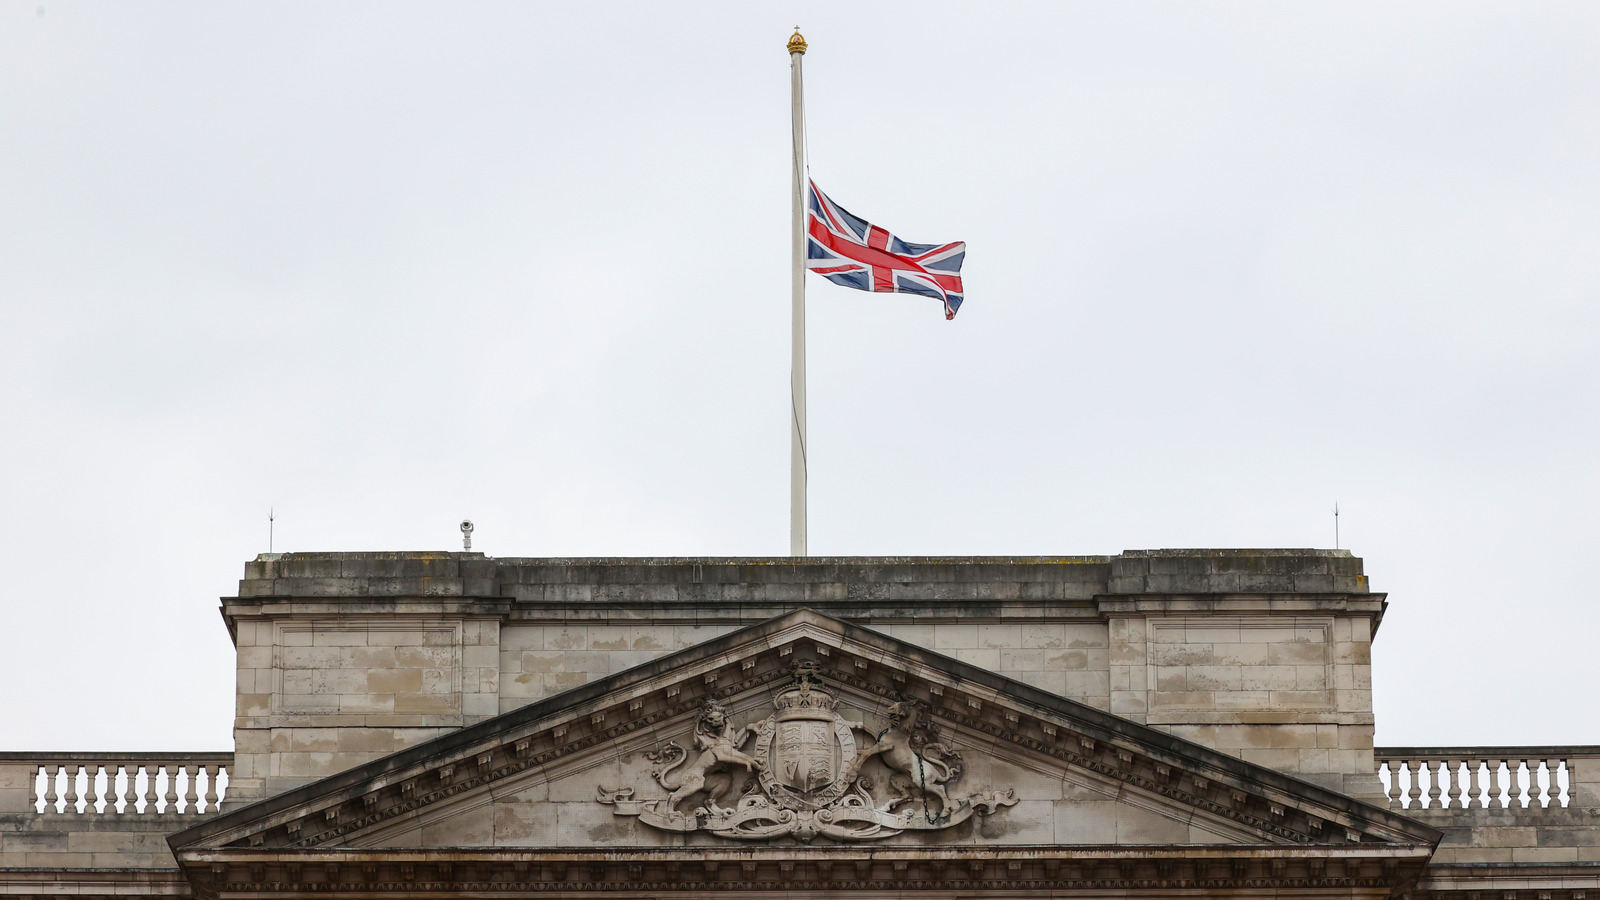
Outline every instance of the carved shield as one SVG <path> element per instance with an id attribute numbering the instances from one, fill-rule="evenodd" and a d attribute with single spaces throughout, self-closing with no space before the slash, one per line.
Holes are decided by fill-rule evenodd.
<path id="1" fill-rule="evenodd" d="M 796 810 L 815 810 L 829 806 L 839 800 L 848 787 L 848 769 L 858 750 L 850 725 L 833 711 L 834 697 L 819 689 L 810 689 L 810 694 L 786 696 L 790 701 L 773 716 L 756 725 L 757 738 L 753 756 L 764 765 L 758 775 L 758 783 L 765 794 L 781 808 Z"/>
<path id="2" fill-rule="evenodd" d="M 775 775 L 781 783 L 795 790 L 807 793 L 830 785 L 840 770 L 839 745 L 831 719 L 826 720 L 814 719 L 791 720 L 778 723 L 772 751 L 772 762 L 776 767 Z"/>

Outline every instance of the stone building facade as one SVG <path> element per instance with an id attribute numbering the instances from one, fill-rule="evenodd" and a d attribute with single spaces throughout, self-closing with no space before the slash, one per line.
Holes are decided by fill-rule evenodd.
<path id="1" fill-rule="evenodd" d="M 1452 900 L 1585 900 L 1600 887 L 1600 747 L 1374 748 L 1370 652 L 1388 601 L 1369 587 L 1359 559 L 1339 550 L 1206 550 L 1056 558 L 497 559 L 470 553 L 316 553 L 260 556 L 221 609 L 237 651 L 238 701 L 233 754 L 0 754 L 0 895 L 659 897 L 1064 897 L 1275 896 Z"/>

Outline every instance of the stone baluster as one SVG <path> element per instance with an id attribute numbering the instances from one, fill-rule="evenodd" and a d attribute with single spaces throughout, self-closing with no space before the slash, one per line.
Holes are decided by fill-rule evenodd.
<path id="1" fill-rule="evenodd" d="M 72 765 L 61 764 L 61 782 L 58 786 L 61 799 L 61 809 L 57 810 L 63 814 L 69 814 L 78 810 L 72 809 L 72 801 L 77 795 L 77 784 L 72 778 Z"/>
<path id="2" fill-rule="evenodd" d="M 84 768 L 87 774 L 85 789 L 85 795 L 86 805 L 84 810 L 86 814 L 94 814 L 99 812 L 99 804 L 102 797 L 102 793 L 99 787 L 99 776 L 104 767 L 98 764 L 91 764 Z"/>
<path id="3" fill-rule="evenodd" d="M 1566 759 L 1552 760 L 1552 798 L 1562 806 L 1570 806 L 1571 800 L 1571 775 Z M 1558 770 L 1565 776 L 1567 783 L 1567 798 L 1563 801 L 1561 797 L 1561 789 L 1556 780 Z"/>
<path id="4" fill-rule="evenodd" d="M 132 763 L 128 769 L 129 806 L 127 812 L 134 813 L 139 812 L 139 805 L 144 801 L 145 789 L 139 786 L 138 779 L 144 768 L 142 764 Z"/>
<path id="5" fill-rule="evenodd" d="M 120 804 L 122 814 L 131 814 L 135 812 L 132 806 L 133 783 L 134 779 L 127 765 L 118 763 L 108 768 L 108 793 L 110 797 L 108 801 L 108 810 Z M 118 777 L 126 778 L 126 783 L 121 787 L 117 786 Z"/>
<path id="6" fill-rule="evenodd" d="M 186 782 L 183 811 L 189 814 L 198 813 L 198 777 L 199 767 L 193 764 L 184 767 Z"/>
<path id="7" fill-rule="evenodd" d="M 1514 761 L 1507 759 L 1498 761 L 1496 765 L 1496 780 L 1501 808 L 1510 808 L 1515 791 L 1515 765 Z"/>
<path id="8" fill-rule="evenodd" d="M 1466 793 L 1463 789 L 1464 776 L 1462 770 L 1464 764 L 1463 760 L 1445 759 L 1444 765 L 1449 774 L 1449 783 L 1446 789 L 1446 805 L 1455 808 L 1463 808 L 1469 804 L 1462 796 Z"/>
<path id="9" fill-rule="evenodd" d="M 147 779 L 147 800 L 144 813 L 148 815 L 154 815 L 158 813 L 161 794 L 158 782 L 161 765 L 147 763 L 144 767 Z"/>
<path id="10" fill-rule="evenodd" d="M 45 791 L 45 803 L 44 812 L 49 813 L 57 813 L 57 802 L 59 798 L 57 791 L 57 774 L 62 767 L 47 764 L 44 768 L 46 772 Z"/>
<path id="11" fill-rule="evenodd" d="M 78 784 L 78 775 L 84 771 L 84 766 L 65 766 L 64 769 L 68 769 L 69 773 L 66 784 L 66 799 L 65 812 L 69 814 L 78 812 L 77 805 L 82 796 Z"/>
<path id="12" fill-rule="evenodd" d="M 105 786 L 101 796 L 104 804 L 103 812 L 108 815 L 117 813 L 116 809 L 120 794 L 117 784 L 119 765 L 113 761 L 105 764 L 101 767 L 105 777 Z"/>
<path id="13" fill-rule="evenodd" d="M 1468 790 L 1468 806 L 1487 807 L 1489 803 L 1487 797 L 1488 789 L 1487 785 L 1488 779 L 1484 770 L 1484 761 L 1475 759 L 1469 759 L 1470 780 Z"/>
<path id="14" fill-rule="evenodd" d="M 1421 808 L 1422 792 L 1420 772 L 1425 767 L 1425 763 L 1407 760 L 1403 763 L 1407 767 L 1410 781 L 1407 793 L 1408 802 L 1405 808 L 1412 809 Z"/>
<path id="15" fill-rule="evenodd" d="M 100 774 L 104 767 L 99 764 L 91 764 L 85 768 L 87 773 L 85 789 L 85 814 L 95 814 L 99 812 L 99 804 L 103 795 L 98 784 Z"/>
<path id="16" fill-rule="evenodd" d="M 146 814 L 153 815 L 158 813 L 161 796 L 159 784 L 160 769 L 159 765 L 146 764 L 145 768 L 147 779 L 147 801 L 145 809 Z"/>
<path id="17" fill-rule="evenodd" d="M 145 785 L 143 814 L 153 815 L 158 812 L 158 804 L 160 797 L 158 785 L 159 766 L 147 764 L 142 766 L 145 776 Z"/>
<path id="18" fill-rule="evenodd" d="M 1423 766 L 1428 769 L 1429 779 L 1429 787 L 1427 795 L 1429 799 L 1428 808 L 1439 808 L 1441 804 L 1440 798 L 1442 793 L 1441 779 L 1443 768 L 1443 763 L 1436 765 L 1424 761 Z"/>
<path id="19" fill-rule="evenodd" d="M 1386 760 L 1380 764 L 1380 783 L 1383 787 L 1388 807 L 1394 808 L 1399 805 L 1397 799 L 1398 777 L 1397 768 L 1393 762 Z M 1387 773 L 1387 781 L 1383 777 L 1383 773 Z"/>
<path id="20" fill-rule="evenodd" d="M 178 811 L 176 805 L 179 798 L 177 787 L 180 766 L 169 764 L 165 766 L 167 771 L 166 788 L 163 798 L 164 804 L 162 811 L 166 814 L 174 814 Z"/>
<path id="21" fill-rule="evenodd" d="M 1500 778 L 1500 763 L 1498 759 L 1491 758 L 1486 760 L 1486 771 L 1485 775 L 1487 808 L 1501 809 L 1501 791 L 1499 786 Z"/>
<path id="22" fill-rule="evenodd" d="M 1516 783 L 1520 792 L 1520 807 L 1537 806 L 1537 794 L 1538 790 L 1537 779 L 1537 761 L 1535 760 L 1532 765 L 1528 765 L 1528 760 L 1519 760 L 1519 771 Z M 1520 770 L 1524 766 L 1528 771 L 1528 779 L 1526 783 L 1522 782 Z"/>
<path id="23" fill-rule="evenodd" d="M 107 764 L 102 764 L 99 768 L 105 779 L 103 790 L 98 791 L 103 806 L 102 812 L 108 814 L 116 814 L 117 790 L 116 784 L 117 766 L 114 762 Z"/>
<path id="24" fill-rule="evenodd" d="M 1540 760 L 1546 776 L 1541 786 L 1539 797 L 1541 808 L 1560 807 L 1559 795 L 1560 791 L 1558 774 L 1557 770 L 1559 762 L 1555 760 Z"/>
<path id="25" fill-rule="evenodd" d="M 127 778 L 128 800 L 124 811 L 128 814 L 138 814 L 138 804 L 143 800 L 144 792 L 138 785 L 138 778 L 144 767 L 137 763 L 130 763 L 127 767 Z"/>
<path id="26" fill-rule="evenodd" d="M 208 765 L 203 767 L 206 777 L 206 792 L 204 796 L 205 812 L 210 813 L 216 812 L 219 800 L 217 788 L 220 766 L 214 765 Z"/>

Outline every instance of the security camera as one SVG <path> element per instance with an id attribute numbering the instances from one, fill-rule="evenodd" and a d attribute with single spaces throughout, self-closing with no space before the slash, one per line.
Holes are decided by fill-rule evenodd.
<path id="1" fill-rule="evenodd" d="M 464 533 L 471 533 L 474 529 L 474 524 L 469 520 L 463 520 L 460 524 L 460 530 Z"/>

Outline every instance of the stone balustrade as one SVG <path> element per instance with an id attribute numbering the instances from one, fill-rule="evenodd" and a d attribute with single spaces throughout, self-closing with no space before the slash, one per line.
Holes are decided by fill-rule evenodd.
<path id="1" fill-rule="evenodd" d="M 1462 747 L 1377 747 L 1373 752 L 1389 807 L 1408 810 L 1545 809 L 1595 805 L 1597 798 L 1592 783 L 1600 774 L 1600 746 L 1466 746 Z"/>
<path id="2" fill-rule="evenodd" d="M 232 753 L 124 754 L 64 753 L 0 753 L 0 812 L 34 812 L 42 815 L 163 816 L 206 814 L 218 811 L 226 795 L 233 759 Z"/>

